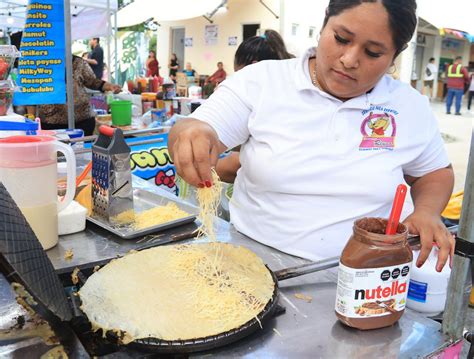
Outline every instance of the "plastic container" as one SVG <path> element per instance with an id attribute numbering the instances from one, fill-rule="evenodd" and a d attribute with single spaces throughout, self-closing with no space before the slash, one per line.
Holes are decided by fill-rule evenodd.
<path id="1" fill-rule="evenodd" d="M 58 243 L 58 212 L 67 207 L 74 197 L 75 191 L 75 175 L 76 163 L 74 153 L 70 146 L 57 141 L 53 137 L 41 136 L 14 136 L 0 140 L 0 179 L 20 209 L 45 250 L 51 248 Z M 57 190 L 57 150 L 65 155 L 67 163 L 67 189 L 63 201 L 58 201 Z"/>
<path id="2" fill-rule="evenodd" d="M 87 209 L 75 201 L 72 201 L 65 209 L 59 212 L 58 217 L 58 235 L 65 235 L 80 232 L 84 230 L 86 226 L 86 221 Z"/>
<path id="3" fill-rule="evenodd" d="M 0 81 L 7 79 L 13 67 L 15 61 L 20 55 L 20 53 L 14 45 L 0 45 Z"/>
<path id="4" fill-rule="evenodd" d="M 5 80 L 0 80 L 0 116 L 5 116 L 7 113 L 13 101 L 13 95 L 15 90 L 15 86 L 14 85 L 10 80 L 4 81 Z M 0 65 L 1 67 L 1 62 Z"/>
<path id="5" fill-rule="evenodd" d="M 407 242 L 408 228 L 399 222 L 395 235 L 385 235 L 388 220 L 380 218 L 362 218 L 354 221 L 353 233 L 342 252 L 338 271 L 337 292 L 335 309 L 337 318 L 347 326 L 363 330 L 376 329 L 390 326 L 397 322 L 404 313 L 410 276 L 410 269 L 413 257 L 412 252 Z"/>
<path id="6" fill-rule="evenodd" d="M 172 100 L 174 96 L 175 98 L 176 96 L 176 87 L 174 83 L 172 82 L 170 83 L 165 83 L 162 85 L 163 91 L 163 100 Z"/>
<path id="7" fill-rule="evenodd" d="M 407 307 L 427 315 L 434 315 L 443 312 L 447 295 L 447 289 L 451 270 L 448 263 L 439 274 L 436 270 L 436 266 L 438 253 L 438 249 L 434 247 L 427 260 L 421 268 L 417 268 L 416 266 L 412 266 L 411 277 L 409 284 L 407 303 Z M 416 249 L 413 253 L 415 264 L 420 252 L 420 251 Z"/>
<path id="8" fill-rule="evenodd" d="M 202 88 L 199 86 L 190 86 L 188 90 L 188 97 L 192 99 L 201 99 L 202 97 Z"/>
<path id="9" fill-rule="evenodd" d="M 110 104 L 111 111 L 112 117 L 112 124 L 116 126 L 126 126 L 131 124 L 132 120 L 132 105 L 131 101 L 118 100 L 120 101 L 115 101 Z"/>

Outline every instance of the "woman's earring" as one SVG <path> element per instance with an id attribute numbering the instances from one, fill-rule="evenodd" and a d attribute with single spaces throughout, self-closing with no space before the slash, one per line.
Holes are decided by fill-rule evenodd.
<path id="1" fill-rule="evenodd" d="M 391 66 L 391 70 L 388 71 L 387 74 L 392 75 L 396 73 L 397 71 L 396 64 L 392 64 Z"/>

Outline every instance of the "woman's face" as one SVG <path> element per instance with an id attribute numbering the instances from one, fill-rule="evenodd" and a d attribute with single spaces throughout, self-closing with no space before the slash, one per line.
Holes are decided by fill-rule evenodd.
<path id="1" fill-rule="evenodd" d="M 155 53 L 152 51 L 149 52 L 149 57 L 151 58 L 155 58 Z"/>
<path id="2" fill-rule="evenodd" d="M 317 79 L 321 87 L 327 92 L 340 99 L 349 99 L 360 95 L 370 90 L 387 71 L 392 64 L 396 50 L 392 38 L 389 22 L 388 14 L 381 3 L 364 3 L 356 7 L 344 11 L 338 15 L 329 18 L 328 22 L 322 31 L 317 51 L 316 65 Z"/>

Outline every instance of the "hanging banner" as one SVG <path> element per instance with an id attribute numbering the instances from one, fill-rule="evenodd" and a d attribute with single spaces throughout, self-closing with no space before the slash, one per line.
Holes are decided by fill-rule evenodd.
<path id="1" fill-rule="evenodd" d="M 64 0 L 30 0 L 27 9 L 26 21 L 20 47 L 21 56 L 18 65 L 18 74 L 17 85 L 21 88 L 14 96 L 14 105 L 66 104 L 65 58 L 64 8 Z"/>

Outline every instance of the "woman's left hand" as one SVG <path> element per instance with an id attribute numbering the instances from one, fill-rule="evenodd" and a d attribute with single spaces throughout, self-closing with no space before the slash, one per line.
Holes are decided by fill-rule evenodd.
<path id="1" fill-rule="evenodd" d="M 423 211 L 422 208 L 414 211 L 411 215 L 407 217 L 403 223 L 407 226 L 410 234 L 419 235 L 421 240 L 421 249 L 420 254 L 416 263 L 417 267 L 421 267 L 428 257 L 432 249 L 434 242 L 439 248 L 438 259 L 436 267 L 437 272 L 441 272 L 449 257 L 452 258 L 454 251 L 455 242 L 451 234 L 441 220 L 440 216 L 428 211 Z"/>

